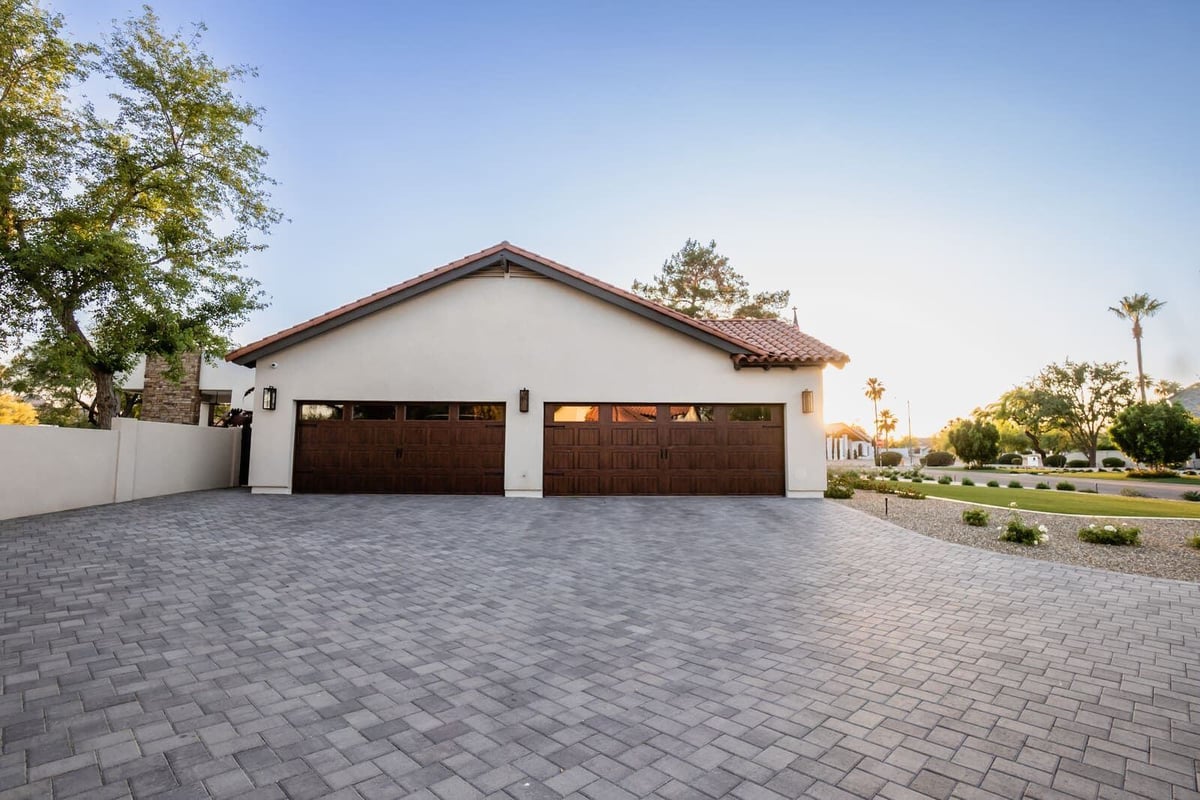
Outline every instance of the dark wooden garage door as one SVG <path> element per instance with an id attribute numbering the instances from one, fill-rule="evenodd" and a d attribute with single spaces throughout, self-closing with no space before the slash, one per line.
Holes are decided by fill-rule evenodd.
<path id="1" fill-rule="evenodd" d="M 545 414 L 544 495 L 783 495 L 785 487 L 784 462 L 783 407 L 775 405 L 665 404 L 547 404 Z"/>
<path id="2" fill-rule="evenodd" d="M 504 404 L 475 403 L 399 403 L 307 402 L 298 404 L 293 490 L 298 493 L 416 493 L 439 494 L 504 494 Z"/>

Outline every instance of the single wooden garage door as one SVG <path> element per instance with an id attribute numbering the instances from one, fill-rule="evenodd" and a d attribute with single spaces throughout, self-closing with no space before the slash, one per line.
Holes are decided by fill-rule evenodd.
<path id="1" fill-rule="evenodd" d="M 544 495 L 783 495 L 785 487 L 783 405 L 663 404 L 598 404 L 547 404 L 545 408 Z"/>
<path id="2" fill-rule="evenodd" d="M 504 494 L 504 404 L 481 403 L 299 402 L 294 462 L 293 491 L 299 493 Z"/>

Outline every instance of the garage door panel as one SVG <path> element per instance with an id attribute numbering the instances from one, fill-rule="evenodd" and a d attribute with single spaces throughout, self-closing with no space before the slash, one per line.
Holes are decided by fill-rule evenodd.
<path id="1" fill-rule="evenodd" d="M 476 413 L 469 419 L 458 420 L 458 404 L 431 404 L 417 408 L 438 413 L 434 419 L 405 419 L 408 414 L 395 414 L 396 404 L 372 404 L 387 410 L 384 419 L 360 419 L 349 415 L 317 421 L 298 422 L 294 457 L 293 492 L 360 493 L 470 493 L 503 494 L 505 428 L 503 422 L 478 418 L 478 404 L 468 404 Z M 320 403 L 308 405 L 335 408 L 356 404 Z"/>
<path id="2" fill-rule="evenodd" d="M 784 443 L 781 406 L 666 405 L 616 405 L 596 404 L 588 407 L 596 413 L 575 413 L 584 406 L 547 406 L 544 460 L 544 494 L 564 494 L 782 494 L 784 490 Z M 570 411 L 575 422 L 557 424 L 549 409 L 559 409 L 564 419 Z"/>

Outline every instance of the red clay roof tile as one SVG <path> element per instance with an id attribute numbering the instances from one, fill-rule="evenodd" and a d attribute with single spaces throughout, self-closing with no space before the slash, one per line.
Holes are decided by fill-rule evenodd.
<path id="1" fill-rule="evenodd" d="M 762 352 L 743 356 L 735 356 L 735 361 L 747 366 L 770 364 L 832 364 L 840 367 L 849 361 L 849 356 L 804 333 L 790 323 L 776 319 L 725 319 L 721 320 L 699 320 L 704 324 L 723 333 L 734 336 L 753 345 Z"/>

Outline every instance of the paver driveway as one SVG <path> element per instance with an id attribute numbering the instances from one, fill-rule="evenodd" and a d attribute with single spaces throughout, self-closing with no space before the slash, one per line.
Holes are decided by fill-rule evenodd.
<path id="1" fill-rule="evenodd" d="M 1008 557 L 927 539 L 822 501 L 707 499 L 554 499 L 267 496 L 210 492 L 0 523 L 3 554 L 0 796 L 462 798 L 774 797 L 1195 797 L 1200 732 L 1200 587 Z"/>

